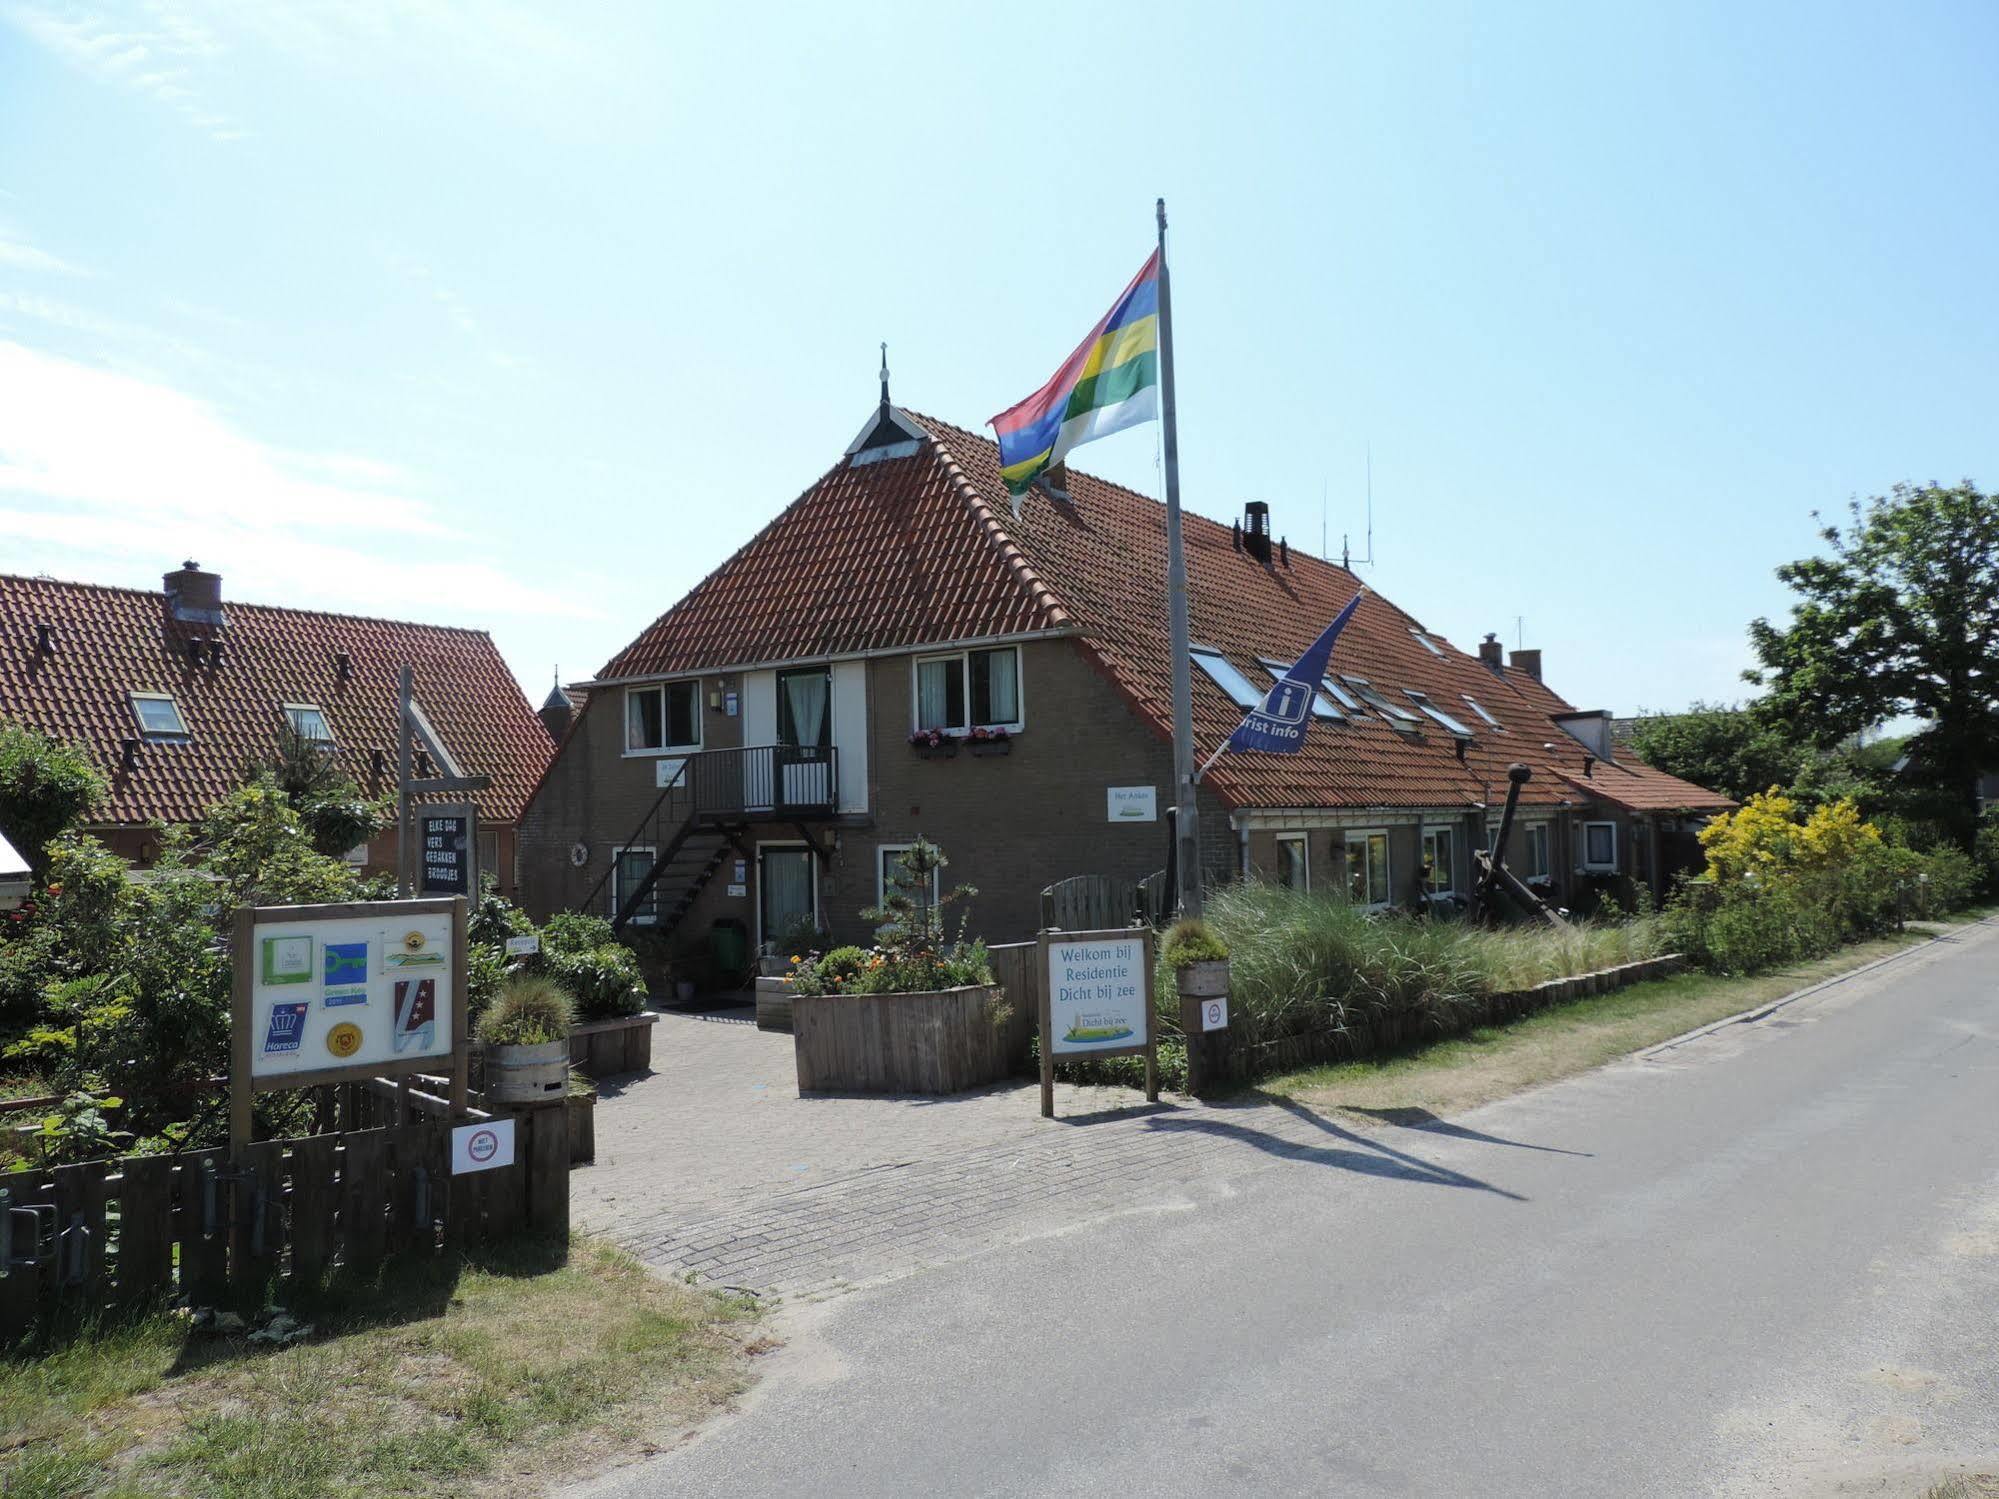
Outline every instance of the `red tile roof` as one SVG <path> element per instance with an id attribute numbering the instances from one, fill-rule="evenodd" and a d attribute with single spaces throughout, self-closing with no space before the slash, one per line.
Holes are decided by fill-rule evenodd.
<path id="1" fill-rule="evenodd" d="M 1034 490 L 1014 517 L 990 439 L 911 413 L 933 438 L 912 456 L 835 468 L 605 667 L 602 681 L 1038 632 L 1071 632 L 1155 732 L 1170 738 L 1170 658 L 1165 610 L 1165 510 L 1155 499 L 1070 469 L 1065 503 Z M 1496 673 L 1431 633 L 1442 654 L 1432 654 L 1411 633 L 1418 621 L 1371 592 L 1334 650 L 1333 670 L 1364 677 L 1400 705 L 1414 688 L 1474 732 L 1460 761 L 1455 737 L 1426 720 L 1419 735 L 1398 733 L 1371 710 L 1338 723 L 1315 718 L 1298 754 L 1224 756 L 1208 774 L 1209 785 L 1230 805 L 1272 808 L 1454 808 L 1503 800 L 1509 763 L 1522 760 L 1537 770 L 1522 801 L 1546 805 L 1589 801 L 1602 789 L 1582 777 L 1584 751 L 1552 721 L 1573 708 L 1543 683 L 1515 669 Z M 1260 688 L 1270 680 L 1257 658 L 1292 659 L 1352 595 L 1360 580 L 1342 568 L 1300 552 L 1266 563 L 1235 546 L 1230 528 L 1189 513 L 1184 524 L 1193 642 L 1220 650 Z M 1648 808 L 1721 808 L 1727 800 L 1652 771 L 1604 782 Z M 1238 723 L 1242 711 L 1199 671 L 1194 674 L 1196 744 L 1204 758 Z M 1502 724 L 1496 733 L 1464 702 L 1468 693 Z"/>
<path id="2" fill-rule="evenodd" d="M 553 749 L 548 736 L 486 632 L 225 601 L 222 629 L 171 619 L 164 593 L 0 574 L 0 720 L 23 724 L 83 746 L 113 785 L 108 802 L 91 813 L 96 824 L 190 821 L 239 783 L 245 764 L 274 751 L 283 704 L 313 704 L 324 710 L 344 769 L 370 795 L 394 789 L 397 676 L 405 663 L 413 668 L 417 695 L 440 739 L 466 772 L 488 774 L 494 786 L 474 798 L 487 820 L 514 822 Z M 189 732 L 186 743 L 141 742 L 134 772 L 121 771 L 123 740 L 141 736 L 129 695 L 135 691 L 173 694 Z M 195 660 L 188 647 L 196 639 L 221 639 L 222 661 Z M 371 771 L 371 749 L 387 755 L 387 775 L 378 781 Z M 38 651 L 38 625 L 51 626 L 51 651 Z M 336 657 L 346 653 L 352 676 L 341 682 Z"/>

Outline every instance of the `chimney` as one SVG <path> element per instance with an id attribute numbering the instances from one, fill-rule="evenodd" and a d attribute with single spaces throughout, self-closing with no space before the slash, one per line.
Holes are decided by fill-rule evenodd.
<path id="1" fill-rule="evenodd" d="M 1542 679 L 1542 651 L 1538 648 L 1533 649 L 1516 649 L 1511 653 L 1510 662 L 1513 669 L 1523 672 L 1538 681 Z"/>
<path id="2" fill-rule="evenodd" d="M 222 608 L 219 574 L 203 571 L 195 560 L 187 560 L 180 569 L 165 574 L 163 584 L 171 617 L 179 621 L 219 626 L 226 623 Z"/>
<path id="3" fill-rule="evenodd" d="M 1242 531 L 1243 549 L 1267 565 L 1271 561 L 1272 545 L 1269 527 L 1269 506 L 1264 502 L 1252 501 L 1246 503 Z"/>
<path id="4" fill-rule="evenodd" d="M 1504 651 L 1495 633 L 1488 633 L 1478 647 L 1478 653 L 1481 663 L 1497 673 L 1503 666 Z"/>

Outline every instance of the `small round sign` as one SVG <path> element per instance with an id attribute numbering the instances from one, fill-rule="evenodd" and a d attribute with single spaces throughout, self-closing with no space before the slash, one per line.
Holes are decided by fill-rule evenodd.
<path id="1" fill-rule="evenodd" d="M 326 1045 L 329 1052 L 342 1059 L 354 1056 L 362 1045 L 363 1033 L 359 1025 L 349 1022 L 344 1022 L 334 1026 L 327 1034 Z"/>
<path id="2" fill-rule="evenodd" d="M 497 1135 L 491 1129 L 480 1129 L 472 1134 L 466 1142 L 466 1152 L 475 1163 L 483 1163 L 492 1159 L 497 1152 L 499 1144 Z"/>
<path id="3" fill-rule="evenodd" d="M 1218 1002 L 1210 1001 L 1207 1005 L 1207 1022 L 1210 1027 L 1220 1026 L 1221 1021 L 1221 1007 Z"/>

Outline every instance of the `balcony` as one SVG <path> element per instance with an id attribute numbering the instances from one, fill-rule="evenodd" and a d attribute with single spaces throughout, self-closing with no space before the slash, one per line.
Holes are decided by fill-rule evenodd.
<path id="1" fill-rule="evenodd" d="M 708 824 L 763 819 L 792 821 L 835 816 L 839 805 L 837 751 L 831 747 L 778 745 L 704 751 L 687 756 L 679 778 L 693 819 Z"/>

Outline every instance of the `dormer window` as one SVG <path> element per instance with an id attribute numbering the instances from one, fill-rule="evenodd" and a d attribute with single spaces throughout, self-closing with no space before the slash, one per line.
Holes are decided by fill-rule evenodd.
<path id="1" fill-rule="evenodd" d="M 1463 700 L 1481 720 L 1494 729 L 1503 732 L 1503 726 L 1479 701 L 1468 694 L 1463 694 Z"/>
<path id="2" fill-rule="evenodd" d="M 183 742 L 190 736 L 175 699 L 167 694 L 134 692 L 129 696 L 144 739 L 157 742 Z"/>
<path id="3" fill-rule="evenodd" d="M 1410 733 L 1420 728 L 1420 721 L 1416 716 L 1375 689 L 1367 679 L 1346 674 L 1342 679 L 1359 697 L 1383 716 L 1391 726 L 1401 732 Z"/>
<path id="4" fill-rule="evenodd" d="M 306 743 L 317 746 L 333 746 L 334 737 L 323 711 L 315 704 L 284 704 L 284 712 L 292 730 Z"/>
<path id="5" fill-rule="evenodd" d="M 1472 732 L 1459 721 L 1437 706 L 1423 693 L 1409 688 L 1406 695 L 1416 704 L 1420 711 L 1455 736 L 1464 739 L 1472 738 Z"/>

